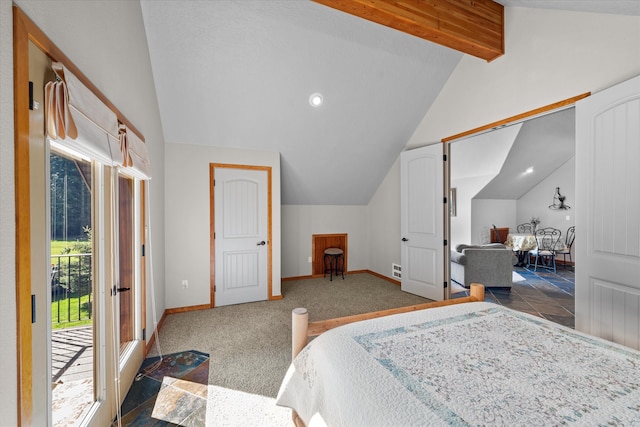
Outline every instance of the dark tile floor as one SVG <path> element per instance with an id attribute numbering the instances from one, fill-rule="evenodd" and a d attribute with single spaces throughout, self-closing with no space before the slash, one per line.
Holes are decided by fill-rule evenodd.
<path id="1" fill-rule="evenodd" d="M 159 364 L 159 357 L 153 357 L 145 360 L 123 403 L 121 410 L 121 426 L 200 426 L 205 425 L 206 416 L 207 390 L 209 367 L 209 354 L 192 350 L 183 352 L 165 355 Z M 113 426 L 117 426 L 118 422 L 114 421 Z"/>
<path id="2" fill-rule="evenodd" d="M 522 267 L 514 267 L 514 271 L 524 278 L 524 281 L 514 281 L 511 289 L 497 288 L 486 288 L 485 300 L 497 303 L 516 310 L 534 315 L 573 328 L 575 327 L 575 285 L 574 272 L 570 269 L 557 268 L 556 273 L 539 270 L 535 272 Z M 453 294 L 452 297 L 468 295 L 468 291 L 457 294 Z"/>

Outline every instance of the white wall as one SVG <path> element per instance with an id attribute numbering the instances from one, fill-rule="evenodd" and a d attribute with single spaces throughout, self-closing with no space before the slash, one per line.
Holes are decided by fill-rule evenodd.
<path id="1" fill-rule="evenodd" d="M 388 277 L 392 278 L 392 263 L 401 264 L 401 253 L 400 240 L 401 229 L 400 206 L 400 159 L 398 158 L 391 168 L 367 207 L 367 232 L 369 240 L 369 270 Z"/>
<path id="2" fill-rule="evenodd" d="M 451 248 L 459 244 L 477 244 L 484 243 L 484 238 L 481 232 L 487 234 L 486 238 L 489 240 L 488 231 L 475 228 L 472 224 L 472 217 L 477 214 L 477 207 L 472 204 L 472 200 L 500 171 L 520 131 L 522 124 L 518 124 L 508 127 L 450 143 L 450 171 L 451 187 L 456 189 L 456 216 L 451 218 L 450 229 Z M 498 227 L 503 227 L 495 216 L 488 225 L 494 224 Z M 509 223 L 516 219 L 511 217 Z"/>
<path id="3" fill-rule="evenodd" d="M 575 225 L 575 221 L 574 217 L 576 208 L 575 203 L 575 157 L 573 157 L 553 173 L 547 177 L 539 184 L 518 200 L 516 218 L 518 224 L 526 222 L 533 216 L 538 217 L 541 222 L 537 227 L 551 227 L 561 229 L 563 241 L 568 227 Z M 561 195 L 566 196 L 565 203 L 572 208 L 565 211 L 551 210 L 547 207 L 552 204 L 556 187 L 560 187 Z M 575 246 L 572 250 L 572 258 L 575 262 Z M 575 245 L 581 244 L 581 240 L 577 239 Z"/>
<path id="4" fill-rule="evenodd" d="M 301 205 L 283 205 L 282 210 L 283 236 L 283 260 L 282 265 L 283 277 L 291 277 L 308 276 L 312 274 L 312 264 L 307 261 L 312 254 L 312 234 L 335 234 L 346 233 L 348 237 L 348 263 L 347 267 L 349 271 L 367 269 L 369 250 L 367 230 L 366 206 L 323 206 Z"/>
<path id="5" fill-rule="evenodd" d="M 159 315 L 164 311 L 164 183 L 163 175 L 164 143 L 140 6 L 137 1 L 38 1 L 16 0 L 17 4 L 66 55 L 144 135 L 148 144 L 154 177 L 150 193 L 152 216 L 152 248 L 157 307 Z M 0 0 L 0 125 L 0 236 L 0 330 L 0 357 L 8 370 L 0 386 L 0 411 L 3 425 L 17 425 L 17 379 L 15 375 L 16 355 L 15 264 L 15 230 L 13 128 L 12 8 L 10 0 Z M 154 330 L 151 317 L 152 307 L 147 303 L 147 332 Z M 46 408 L 35 408 L 40 412 Z"/>
<path id="6" fill-rule="evenodd" d="M 457 215 L 451 218 L 450 229 L 450 234 L 451 248 L 459 244 L 479 244 L 483 242 L 480 236 L 474 228 L 472 222 L 473 218 L 477 214 L 473 199 L 479 191 L 487 185 L 495 176 L 495 174 L 458 179 L 452 182 L 452 187 L 455 186 L 457 194 Z M 489 224 L 493 223 L 500 227 L 500 223 L 496 223 L 495 217 Z"/>
<path id="7" fill-rule="evenodd" d="M 640 17 L 516 8 L 505 8 L 505 36 L 506 54 L 490 63 L 468 56 L 464 56 L 408 143 L 407 148 L 416 147 L 438 142 L 443 138 L 546 105 L 586 92 L 595 92 L 640 74 Z M 400 187 L 399 178 L 382 184 L 370 204 L 372 208 L 397 206 L 397 213 L 387 212 L 384 219 L 371 215 L 370 229 L 377 230 L 388 226 L 385 217 L 400 218 L 399 205 L 395 201 L 396 193 Z M 371 269 L 385 273 L 391 262 L 398 260 L 400 231 L 385 238 L 387 244 L 397 246 L 386 259 L 378 259 Z"/>
<path id="8" fill-rule="evenodd" d="M 574 225 L 573 212 L 575 208 L 574 200 L 575 186 L 575 157 L 572 158 L 530 190 L 518 200 L 507 200 L 483 199 L 463 200 L 465 208 L 470 204 L 470 214 L 464 216 L 469 223 L 470 240 L 454 241 L 454 231 L 457 231 L 452 217 L 452 244 L 464 243 L 481 244 L 490 242 L 490 229 L 494 223 L 498 228 L 507 227 L 514 233 L 518 224 L 529 222 L 531 217 L 538 217 L 541 222 L 538 227 L 551 227 L 561 229 L 563 238 L 568 227 Z M 561 194 L 567 197 L 565 201 L 573 209 L 566 211 L 549 210 L 548 206 L 553 203 L 553 195 L 557 186 L 561 187 Z M 470 193 L 478 186 L 484 186 L 486 180 L 481 177 L 471 179 L 469 185 L 461 185 L 461 188 L 471 188 Z M 465 223 L 461 223 L 458 227 L 467 230 Z"/>
<path id="9" fill-rule="evenodd" d="M 274 296 L 281 294 L 281 219 L 280 158 L 278 153 L 271 152 L 223 148 L 186 144 L 166 144 L 165 185 L 165 199 L 166 265 L 166 308 L 185 307 L 210 304 L 210 195 L 209 176 L 211 163 L 221 163 L 272 167 L 272 291 Z M 186 290 L 180 286 L 183 279 L 189 280 L 189 286 Z"/>
<path id="10" fill-rule="evenodd" d="M 467 55 L 463 57 L 408 143 L 408 147 L 420 146 L 439 141 L 443 138 L 587 92 L 596 92 L 640 74 L 640 17 L 509 7 L 505 9 L 505 55 L 489 63 Z"/>
<path id="11" fill-rule="evenodd" d="M 516 217 L 517 207 L 517 200 L 487 199 L 475 199 L 471 202 L 472 208 L 471 231 L 471 244 L 484 244 L 490 242 L 490 230 L 495 223 L 496 228 L 509 227 L 511 232 L 515 227 L 514 222 Z"/>

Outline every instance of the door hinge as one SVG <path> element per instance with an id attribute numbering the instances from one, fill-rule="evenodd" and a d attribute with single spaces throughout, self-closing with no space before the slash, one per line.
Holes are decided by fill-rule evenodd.
<path id="1" fill-rule="evenodd" d="M 32 320 L 31 318 L 32 323 L 36 323 L 36 295 L 32 294 L 31 296 L 31 300 Z"/>
<path id="2" fill-rule="evenodd" d="M 444 197 L 443 199 L 443 203 L 446 204 L 447 202 L 447 197 Z"/>
<path id="3" fill-rule="evenodd" d="M 444 285 L 445 290 L 448 286 L 448 282 L 445 281 L 444 284 Z"/>
<path id="4" fill-rule="evenodd" d="M 141 251 L 141 256 L 143 256 L 144 258 L 145 254 L 145 246 L 146 245 L 142 244 Z"/>
<path id="5" fill-rule="evenodd" d="M 214 293 L 215 293 L 217 288 L 216 287 L 214 284 Z"/>
<path id="6" fill-rule="evenodd" d="M 213 235 L 213 239 L 216 239 L 216 234 L 214 231 Z"/>
<path id="7" fill-rule="evenodd" d="M 443 161 L 447 161 L 447 155 L 445 154 L 443 154 Z"/>
<path id="8" fill-rule="evenodd" d="M 143 328 L 142 331 L 142 340 L 145 341 L 146 341 L 146 328 Z"/>
<path id="9" fill-rule="evenodd" d="M 448 245 L 448 241 L 445 239 L 443 243 L 444 246 L 447 246 Z"/>
<path id="10" fill-rule="evenodd" d="M 29 110 L 33 110 L 34 108 L 33 89 L 33 82 L 31 81 L 30 80 L 28 85 L 29 87 Z"/>

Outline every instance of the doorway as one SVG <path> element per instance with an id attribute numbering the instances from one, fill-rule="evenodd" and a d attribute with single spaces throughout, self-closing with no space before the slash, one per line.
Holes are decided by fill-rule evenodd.
<path id="1" fill-rule="evenodd" d="M 95 346 L 94 323 L 95 308 L 92 231 L 93 227 L 93 209 L 91 185 L 93 181 L 91 163 L 79 158 L 74 159 L 64 153 L 51 151 L 49 164 L 50 188 L 50 272 L 49 291 L 51 298 L 51 327 L 49 333 L 51 345 L 51 388 L 52 426 L 61 426 L 85 417 L 90 409 L 96 395 L 95 382 L 94 350 Z"/>
<path id="2" fill-rule="evenodd" d="M 570 200 L 575 201 L 575 113 L 574 102 L 589 95 L 585 94 L 535 111 L 531 116 L 523 114 L 496 124 L 486 126 L 466 133 L 459 138 L 453 137 L 446 139 L 450 156 L 450 188 L 456 188 L 456 215 L 449 218 L 452 249 L 458 244 L 482 244 L 490 242 L 490 233 L 493 226 L 510 228 L 510 232 L 515 232 L 518 224 L 530 222 L 531 217 L 540 220 L 540 226 L 561 229 L 563 240 L 569 227 L 575 225 L 572 211 L 550 210 L 556 187 L 561 186 Z M 494 297 L 517 305 L 516 309 L 545 317 L 557 322 L 574 327 L 575 283 L 573 272 L 558 265 L 558 278 L 538 276 L 526 269 L 515 269 L 513 292 L 501 290 Z M 517 290 L 523 286 L 518 283 L 535 285 L 531 295 L 539 291 L 540 298 L 550 301 L 540 312 L 540 307 L 532 307 L 526 297 L 519 298 Z M 476 162 L 481 157 L 483 162 Z"/>
<path id="3" fill-rule="evenodd" d="M 531 218 L 537 218 L 540 222 L 537 227 L 553 227 L 561 230 L 564 237 L 568 227 L 574 225 L 572 210 L 549 210 L 556 187 L 561 187 L 571 205 L 575 200 L 575 108 L 569 108 L 456 142 L 450 144 L 450 173 L 451 187 L 456 188 L 457 208 L 456 216 L 451 218 L 451 241 L 454 246 L 458 244 L 481 244 L 490 242 L 490 231 L 493 225 L 499 228 L 507 227 L 514 233 L 518 224 L 529 223 Z"/>

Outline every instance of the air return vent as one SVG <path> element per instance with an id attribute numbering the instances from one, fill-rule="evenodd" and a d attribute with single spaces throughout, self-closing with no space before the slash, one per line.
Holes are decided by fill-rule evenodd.
<path id="1" fill-rule="evenodd" d="M 392 263 L 392 277 L 396 279 L 401 279 L 401 266 L 398 264 Z"/>

